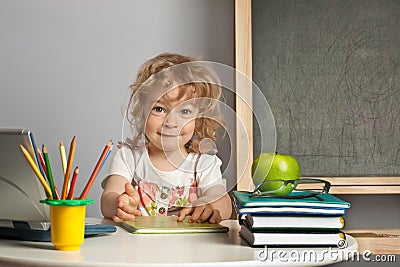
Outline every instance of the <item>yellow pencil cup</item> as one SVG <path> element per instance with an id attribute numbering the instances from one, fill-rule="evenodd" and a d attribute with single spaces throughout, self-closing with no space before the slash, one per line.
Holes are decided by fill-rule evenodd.
<path id="1" fill-rule="evenodd" d="M 94 200 L 61 200 L 47 199 L 39 201 L 50 206 L 50 223 L 51 241 L 54 245 L 56 250 L 70 251 L 75 250 L 80 250 L 80 246 L 84 241 L 86 206 L 89 204 L 94 203 Z"/>

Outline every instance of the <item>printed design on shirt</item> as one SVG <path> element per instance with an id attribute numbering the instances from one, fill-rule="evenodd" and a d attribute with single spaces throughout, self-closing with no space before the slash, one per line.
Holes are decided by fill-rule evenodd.
<path id="1" fill-rule="evenodd" d="M 148 211 L 151 216 L 156 216 L 157 214 L 157 206 L 155 202 L 154 201 L 150 201 L 149 205 L 148 205 L 145 207 L 147 211 Z"/>
<path id="2" fill-rule="evenodd" d="M 190 187 L 184 186 L 175 186 L 171 187 L 157 184 L 152 182 L 140 181 L 139 183 L 138 190 L 142 206 L 147 210 L 150 216 L 167 216 L 169 208 L 174 207 L 183 207 L 187 206 L 198 198 L 197 192 L 196 181 L 192 179 L 193 181 Z"/>

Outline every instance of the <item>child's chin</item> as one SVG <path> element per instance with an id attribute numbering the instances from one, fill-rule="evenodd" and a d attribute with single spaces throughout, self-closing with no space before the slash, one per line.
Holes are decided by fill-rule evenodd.
<path id="1" fill-rule="evenodd" d="M 163 142 L 162 147 L 165 152 L 170 152 L 179 151 L 179 146 L 175 141 L 174 143 L 171 139 L 171 142 Z"/>

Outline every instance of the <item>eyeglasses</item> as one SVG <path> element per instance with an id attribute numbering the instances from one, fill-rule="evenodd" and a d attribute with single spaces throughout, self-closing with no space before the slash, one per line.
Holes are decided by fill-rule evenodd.
<path id="1" fill-rule="evenodd" d="M 295 180 L 267 180 L 257 185 L 252 193 L 251 198 L 270 197 L 274 197 L 290 199 L 298 199 L 303 198 L 314 197 L 322 201 L 323 199 L 317 195 L 324 194 L 328 193 L 331 185 L 329 182 L 321 179 L 302 178 Z M 291 193 L 286 195 L 281 195 L 278 193 L 284 193 L 286 190 Z"/>

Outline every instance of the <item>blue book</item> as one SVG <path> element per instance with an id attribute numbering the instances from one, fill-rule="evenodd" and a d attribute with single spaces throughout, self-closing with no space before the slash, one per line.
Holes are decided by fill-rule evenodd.
<path id="1" fill-rule="evenodd" d="M 29 228 L 29 225 L 22 222 L 14 223 L 14 228 L 6 227 L 0 227 L 0 238 L 10 239 L 14 239 L 28 241 L 51 242 L 51 229 L 45 230 L 41 230 L 33 229 Z M 117 229 L 116 226 L 111 225 L 95 224 L 85 224 L 84 236 L 85 238 L 100 235 L 110 234 L 116 232 Z"/>
<path id="2" fill-rule="evenodd" d="M 259 215 L 271 214 L 280 215 L 308 215 L 331 216 L 338 216 L 346 214 L 346 209 L 328 208 L 320 208 L 298 207 L 278 207 L 280 206 L 274 207 L 243 207 L 235 205 L 235 210 L 238 215 L 250 214 Z"/>
<path id="3" fill-rule="evenodd" d="M 233 194 L 238 209 L 245 208 L 268 207 L 297 207 L 320 208 L 324 208 L 345 209 L 350 208 L 350 203 L 340 199 L 328 193 L 322 194 L 318 194 L 317 197 L 297 198 L 291 199 L 276 197 L 251 197 L 252 193 L 248 192 L 238 191 L 234 191 Z M 301 192 L 292 192 L 291 195 L 299 194 Z"/>

